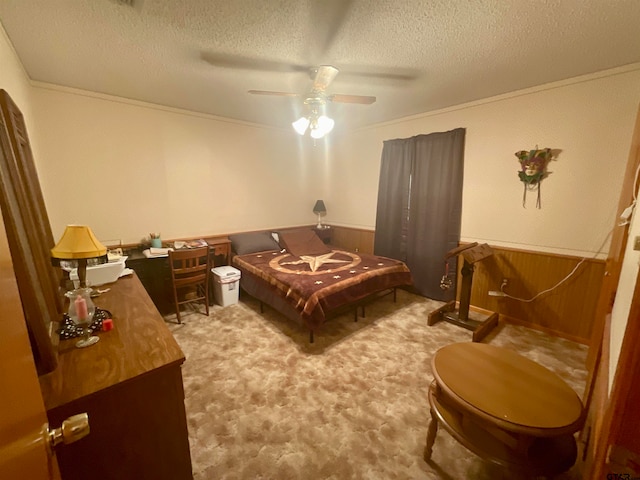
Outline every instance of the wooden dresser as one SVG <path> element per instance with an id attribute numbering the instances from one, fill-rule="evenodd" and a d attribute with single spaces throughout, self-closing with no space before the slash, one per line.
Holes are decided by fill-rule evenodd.
<path id="1" fill-rule="evenodd" d="M 50 425 L 56 426 L 69 416 L 84 412 L 89 414 L 90 434 L 76 443 L 57 447 L 56 453 L 63 479 L 123 480 L 128 479 L 171 480 L 192 479 L 181 367 L 186 358 L 135 273 L 109 285 L 110 291 L 94 299 L 96 306 L 112 313 L 114 328 L 106 332 L 99 332 L 100 341 L 95 345 L 82 349 L 75 348 L 76 339 L 62 340 L 59 347 L 59 366 L 52 372 L 40 377 L 41 388 Z"/>

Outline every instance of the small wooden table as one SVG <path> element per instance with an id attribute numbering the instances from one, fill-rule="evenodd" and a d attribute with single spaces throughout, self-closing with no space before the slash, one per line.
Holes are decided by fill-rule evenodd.
<path id="1" fill-rule="evenodd" d="M 432 367 L 435 379 L 430 388 L 429 397 L 432 419 L 429 427 L 424 456 L 429 461 L 439 422 L 457 440 L 480 457 L 508 468 L 523 471 L 532 475 L 553 475 L 569 469 L 576 460 L 577 450 L 573 434 L 581 428 L 584 420 L 584 410 L 578 395 L 558 376 L 544 367 L 508 349 L 480 343 L 458 343 L 444 347 L 437 351 L 432 360 Z"/>

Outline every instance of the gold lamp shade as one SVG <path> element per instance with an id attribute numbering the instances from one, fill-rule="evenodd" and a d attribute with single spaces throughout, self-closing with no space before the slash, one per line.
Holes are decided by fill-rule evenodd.
<path id="1" fill-rule="evenodd" d="M 81 225 L 68 225 L 59 241 L 51 251 L 52 258 L 63 260 L 86 259 L 105 256 L 107 253 L 107 249 L 94 235 L 90 227 Z"/>
<path id="2" fill-rule="evenodd" d="M 51 250 L 52 262 L 54 266 L 59 266 L 61 260 L 76 260 L 78 267 L 77 271 L 78 273 L 79 284 L 81 288 L 86 287 L 86 277 L 87 259 L 98 259 L 98 263 L 105 263 L 107 260 L 107 249 L 95 236 L 88 226 L 80 225 L 68 225 L 59 241 Z"/>

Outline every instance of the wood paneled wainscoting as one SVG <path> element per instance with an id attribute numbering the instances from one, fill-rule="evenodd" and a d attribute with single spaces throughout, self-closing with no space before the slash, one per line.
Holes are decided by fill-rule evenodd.
<path id="1" fill-rule="evenodd" d="M 370 230 L 357 228 L 337 226 L 332 226 L 331 244 L 337 247 L 347 250 L 373 254 L 374 238 L 375 230 Z"/>
<path id="2" fill-rule="evenodd" d="M 524 302 L 505 297 L 495 297 L 487 295 L 490 290 L 499 291 L 503 277 L 509 280 L 505 292 L 511 296 L 528 300 L 540 292 L 553 287 L 570 273 L 580 261 L 580 257 L 491 246 L 494 251 L 494 255 L 476 263 L 473 276 L 471 300 L 471 308 L 499 313 L 501 320 L 530 327 L 557 336 L 585 344 L 590 342 L 597 300 L 605 270 L 604 260 L 586 259 L 571 277 L 551 292 L 546 293 L 530 302 Z M 332 245 L 350 250 L 373 253 L 374 231 L 350 227 L 332 226 Z M 458 286 L 461 277 L 458 272 Z"/>
<path id="3" fill-rule="evenodd" d="M 491 246 L 495 254 L 475 264 L 472 284 L 471 305 L 487 310 L 499 313 L 502 320 L 527 326 L 544 331 L 550 334 L 585 344 L 589 344 L 592 331 L 597 301 L 605 270 L 604 260 L 587 259 L 581 264 L 573 275 L 552 291 L 544 294 L 529 302 L 520 301 L 507 297 L 495 297 L 487 295 L 490 290 L 500 290 L 503 277 L 509 281 L 504 291 L 510 296 L 528 300 L 561 282 L 581 261 L 579 257 Z"/>

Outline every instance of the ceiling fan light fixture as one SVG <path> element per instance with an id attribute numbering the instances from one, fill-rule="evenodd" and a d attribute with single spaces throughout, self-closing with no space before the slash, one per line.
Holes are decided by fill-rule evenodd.
<path id="1" fill-rule="evenodd" d="M 325 133 L 325 134 L 330 132 L 334 128 L 335 122 L 334 120 L 324 115 L 323 115 L 318 118 L 318 128 L 322 129 Z"/>
<path id="2" fill-rule="evenodd" d="M 376 101 L 376 97 L 370 96 L 339 94 L 328 95 L 326 91 L 339 72 L 338 68 L 331 65 L 321 65 L 309 70 L 310 76 L 313 81 L 311 89 L 306 95 L 302 96 L 295 93 L 259 90 L 248 90 L 249 94 L 284 96 L 301 96 L 303 100 L 303 107 L 308 114 L 291 123 L 296 132 L 302 136 L 309 128 L 311 136 L 315 139 L 321 138 L 333 130 L 334 120 L 318 113 L 325 111 L 327 102 L 351 103 L 369 105 Z"/>
<path id="3" fill-rule="evenodd" d="M 310 132 L 310 136 L 315 139 L 319 139 L 323 137 L 325 134 L 325 132 L 324 132 L 319 129 L 312 129 Z"/>
<path id="4" fill-rule="evenodd" d="M 315 139 L 318 139 L 323 137 L 330 132 L 333 128 L 335 123 L 334 120 L 326 116 L 323 115 L 313 122 L 311 127 L 310 136 Z"/>
<path id="5" fill-rule="evenodd" d="M 300 135 L 304 135 L 306 131 L 309 126 L 310 122 L 309 118 L 305 117 L 300 117 L 299 119 L 291 123 L 295 131 Z"/>

